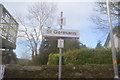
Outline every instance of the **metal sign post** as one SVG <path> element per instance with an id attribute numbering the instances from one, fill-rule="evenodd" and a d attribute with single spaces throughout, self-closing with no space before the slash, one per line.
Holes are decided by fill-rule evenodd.
<path id="1" fill-rule="evenodd" d="M 61 73 L 62 69 L 61 71 L 62 67 L 62 51 L 63 45 L 62 47 L 63 41 L 63 39 L 58 39 L 58 43 L 59 53 L 59 67 L 58 80 L 61 80 Z M 63 12 L 61 12 L 61 17 L 60 21 L 61 25 L 60 23 L 60 29 L 62 29 L 63 21 Z"/>
<path id="2" fill-rule="evenodd" d="M 61 73 L 62 69 L 61 71 L 62 65 L 62 49 L 64 46 L 64 40 L 62 39 L 58 39 L 58 43 L 59 53 L 59 71 L 58 76 L 59 80 L 61 80 Z"/>
<path id="3" fill-rule="evenodd" d="M 114 41 L 113 33 L 112 24 L 110 10 L 110 0 L 106 0 L 107 10 L 108 16 L 108 20 L 110 31 L 111 44 L 112 52 L 113 65 L 114 69 L 114 77 L 115 79 L 119 79 L 118 66 L 117 61 L 115 48 Z"/>
<path id="4" fill-rule="evenodd" d="M 61 75 L 62 63 L 62 48 L 59 48 L 59 68 L 58 79 L 61 80 Z"/>
<path id="5" fill-rule="evenodd" d="M 59 22 L 60 28 L 61 29 L 56 29 L 46 28 L 48 29 L 43 28 L 42 31 L 42 36 L 45 37 L 58 37 L 59 38 L 58 41 L 59 55 L 59 67 L 58 72 L 59 70 L 58 75 L 58 80 L 61 80 L 62 64 L 62 49 L 64 46 L 64 39 L 61 38 L 75 38 L 79 39 L 79 31 L 77 30 L 68 30 L 62 29 L 62 26 L 65 25 L 65 20 L 64 19 L 66 18 L 63 18 L 63 12 L 61 12 L 61 16 L 60 20 L 57 20 L 61 22 Z"/>

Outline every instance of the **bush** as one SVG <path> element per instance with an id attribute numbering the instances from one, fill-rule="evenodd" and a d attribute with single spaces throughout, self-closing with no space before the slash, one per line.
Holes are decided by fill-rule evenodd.
<path id="1" fill-rule="evenodd" d="M 17 62 L 17 58 L 15 52 L 10 53 L 10 52 L 7 51 L 9 50 L 4 50 L 6 51 L 2 51 L 2 63 L 5 64 L 16 64 Z"/>
<path id="2" fill-rule="evenodd" d="M 42 54 L 43 53 L 39 54 L 36 56 L 34 56 L 33 60 L 32 58 L 32 63 L 30 64 L 35 65 L 46 65 L 48 61 L 48 58 L 49 54 L 44 54 L 46 53 Z"/>
<path id="3" fill-rule="evenodd" d="M 59 58 L 59 54 L 50 54 L 49 57 L 47 65 L 58 65 Z"/>
<path id="4" fill-rule="evenodd" d="M 63 58 L 63 64 L 68 65 L 80 65 L 95 64 L 112 64 L 112 54 L 110 49 L 80 49 L 76 50 L 70 50 L 64 53 L 63 52 L 63 56 L 64 60 Z M 58 58 L 59 54 L 50 54 L 49 56 L 48 65 L 57 65 L 58 63 Z M 120 63 L 120 52 L 118 52 L 117 55 L 118 59 L 118 63 Z"/>
<path id="5" fill-rule="evenodd" d="M 111 64 L 112 62 L 111 51 L 106 49 L 80 49 L 82 50 L 77 50 L 71 51 L 64 53 L 64 60 L 65 58 L 64 62 L 66 65 L 70 64 L 75 65 L 79 65 L 94 64 Z"/>
<path id="6" fill-rule="evenodd" d="M 118 62 L 119 65 L 120 63 L 120 49 L 119 52 L 117 54 L 118 58 L 117 56 Z"/>

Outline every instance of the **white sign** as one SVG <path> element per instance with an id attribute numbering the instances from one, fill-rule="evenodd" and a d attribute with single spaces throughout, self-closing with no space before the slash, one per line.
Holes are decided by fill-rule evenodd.
<path id="1" fill-rule="evenodd" d="M 72 38 L 79 38 L 79 31 L 77 30 L 71 30 L 59 29 L 55 29 L 47 28 L 43 28 L 42 31 L 42 36 L 47 37 L 59 37 L 63 38 L 61 37 Z"/>
<path id="2" fill-rule="evenodd" d="M 57 25 L 65 25 L 66 24 L 66 20 L 65 17 L 61 17 L 63 18 L 59 17 L 57 21 Z"/>
<path id="3" fill-rule="evenodd" d="M 58 48 L 63 48 L 64 46 L 64 40 L 62 39 L 58 39 Z"/>

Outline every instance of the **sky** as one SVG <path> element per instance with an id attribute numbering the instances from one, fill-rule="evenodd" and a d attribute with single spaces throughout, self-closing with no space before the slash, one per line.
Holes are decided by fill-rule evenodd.
<path id="1" fill-rule="evenodd" d="M 56 2 L 56 4 L 58 8 L 56 15 L 56 18 L 59 17 L 60 17 L 60 13 L 61 11 L 63 12 L 63 16 L 64 16 L 66 20 L 66 24 L 62 27 L 65 29 L 70 29 L 79 30 L 80 32 L 80 36 L 79 40 L 89 48 L 95 48 L 95 47 L 99 40 L 103 41 L 102 42 L 102 44 L 104 44 L 106 37 L 106 35 L 103 35 L 102 32 L 96 30 L 95 28 L 97 25 L 92 21 L 90 17 L 94 15 L 98 15 L 98 13 L 94 11 L 94 9 L 96 6 L 94 3 L 94 0 L 93 1 L 93 2 L 68 2 L 70 1 L 66 2 Z M 14 18 L 18 13 L 20 14 L 24 14 L 26 13 L 28 8 L 34 4 L 31 2 L 16 2 L 12 1 L 14 2 L 1 2 L 6 8 L 9 12 Z M 25 50 L 27 51 L 26 45 L 25 47 L 23 44 L 19 43 L 19 40 L 17 40 L 17 44 L 16 51 L 15 51 L 18 57 L 19 57 L 23 54 L 20 54 Z M 56 23 L 54 27 L 52 28 L 59 28 L 59 26 L 57 24 L 57 19 L 56 22 Z M 21 28 L 20 25 L 19 28 Z"/>

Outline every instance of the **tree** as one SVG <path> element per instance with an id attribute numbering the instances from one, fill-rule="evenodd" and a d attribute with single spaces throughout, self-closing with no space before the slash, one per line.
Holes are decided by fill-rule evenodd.
<path id="1" fill-rule="evenodd" d="M 96 2 L 96 6 L 95 11 L 99 13 L 100 13 L 98 17 L 98 14 L 94 16 L 91 17 L 92 21 L 96 24 L 97 24 L 97 27 L 96 28 L 101 31 L 109 32 L 108 29 L 109 31 L 108 22 L 107 18 L 108 20 L 107 15 L 107 9 L 106 2 Z M 118 22 L 120 18 L 120 2 L 113 1 L 109 3 L 111 4 L 110 7 L 112 20 L 112 24 L 114 27 L 119 26 L 120 26 L 119 22 Z M 100 15 L 101 13 L 101 17 Z"/>
<path id="2" fill-rule="evenodd" d="M 42 54 L 42 50 L 47 53 L 49 54 L 52 53 L 59 53 L 59 50 L 57 46 L 58 42 L 58 38 L 45 38 L 49 41 L 46 43 L 49 45 L 45 47 L 45 43 L 43 41 L 43 47 L 42 45 L 40 51 Z M 80 43 L 78 39 L 66 39 L 68 38 L 64 39 L 64 46 L 63 51 L 67 51 L 73 49 L 79 49 L 80 47 Z"/>
<path id="3" fill-rule="evenodd" d="M 36 58 L 34 62 L 37 61 L 37 64 L 43 64 L 41 65 L 46 64 L 47 64 L 49 55 L 51 53 L 59 53 L 59 51 L 57 47 L 57 38 L 44 38 L 42 42 L 39 50 L 39 54 Z"/>
<path id="4" fill-rule="evenodd" d="M 63 50 L 66 51 L 70 50 L 79 49 L 80 47 L 80 43 L 78 39 L 65 39 L 65 45 Z"/>
<path id="5" fill-rule="evenodd" d="M 41 31 L 43 27 L 51 27 L 52 24 L 54 19 L 54 15 L 56 11 L 56 5 L 44 2 L 39 3 L 35 4 L 29 8 L 28 9 L 28 14 L 25 16 L 17 16 L 17 19 L 19 22 L 23 27 L 23 28 L 19 30 L 20 34 L 19 36 L 22 37 L 21 40 L 22 38 L 30 49 L 32 53 L 32 58 L 36 55 L 37 57 L 39 46 L 40 48 L 40 43 L 42 42 L 40 42 L 42 38 L 41 35 Z"/>
<path id="6" fill-rule="evenodd" d="M 96 49 L 100 49 L 104 48 L 101 43 L 101 41 L 99 41 L 96 46 Z"/>
<path id="7" fill-rule="evenodd" d="M 16 52 L 11 51 L 13 52 L 11 53 L 7 50 L 1 52 L 4 54 L 2 54 L 3 56 L 2 60 L 3 64 L 9 64 L 11 63 L 14 64 L 12 63 L 16 64 L 17 62 L 17 57 L 15 53 Z"/>
<path id="8" fill-rule="evenodd" d="M 87 48 L 85 44 L 84 46 L 84 44 L 80 42 L 80 49 Z"/>
<path id="9" fill-rule="evenodd" d="M 70 50 L 78 49 L 87 48 L 86 45 L 82 44 L 78 39 L 72 38 L 74 39 L 65 38 L 64 41 L 64 45 L 63 52 Z M 45 38 L 48 40 L 47 44 L 49 45 L 45 47 L 44 46 L 45 43 L 43 41 L 43 49 L 42 46 L 41 47 L 42 49 L 40 49 L 40 50 L 41 54 L 43 52 L 41 50 L 43 50 L 45 52 L 49 54 L 52 53 L 59 53 L 59 50 L 57 46 L 58 42 L 58 38 Z"/>
<path id="10" fill-rule="evenodd" d="M 54 53 L 54 54 L 57 53 L 58 55 L 59 51 L 59 48 L 57 46 L 58 42 L 58 38 L 45 38 L 42 42 L 39 50 L 40 54 L 34 59 L 34 63 L 37 64 L 47 64 L 48 60 L 49 54 Z M 77 49 L 88 48 L 86 46 L 81 43 L 80 43 L 78 39 L 71 39 L 65 38 L 64 41 L 64 45 L 63 52 L 65 52 L 71 50 Z M 38 63 L 35 63 L 36 62 Z"/>
<path id="11" fill-rule="evenodd" d="M 29 53 L 27 52 L 23 53 L 21 53 L 20 58 L 23 59 L 27 59 L 27 60 L 31 59 L 31 57 Z"/>

